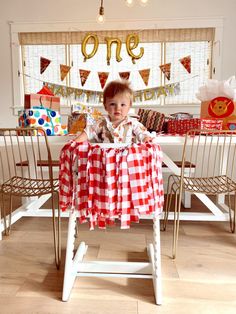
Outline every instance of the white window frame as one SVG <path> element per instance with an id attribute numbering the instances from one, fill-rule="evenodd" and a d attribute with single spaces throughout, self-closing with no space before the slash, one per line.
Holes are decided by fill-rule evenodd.
<path id="1" fill-rule="evenodd" d="M 215 28 L 215 38 L 212 55 L 212 78 L 215 79 L 221 80 L 221 68 L 222 60 L 221 49 L 223 42 L 223 20 L 222 16 L 217 18 L 187 18 L 169 19 L 147 20 L 121 21 L 107 21 L 104 25 L 100 25 L 93 21 L 73 23 L 71 22 L 33 23 L 29 23 L 9 22 L 11 35 L 11 47 L 12 69 L 13 93 L 13 114 L 17 114 L 18 110 L 23 108 L 18 105 L 23 104 L 24 98 L 22 80 L 20 74 L 22 72 L 21 53 L 18 34 L 22 32 L 61 32 L 82 31 L 87 32 L 92 31 L 113 30 L 117 29 L 121 30 L 138 29 L 162 29 L 185 28 Z M 167 105 L 160 107 L 157 109 L 167 114 L 174 111 L 180 111 L 178 107 L 181 107 L 181 111 L 187 111 L 194 114 L 199 114 L 199 104 L 191 103 L 192 104 L 174 105 Z M 62 114 L 68 114 L 68 108 L 62 108 Z"/>

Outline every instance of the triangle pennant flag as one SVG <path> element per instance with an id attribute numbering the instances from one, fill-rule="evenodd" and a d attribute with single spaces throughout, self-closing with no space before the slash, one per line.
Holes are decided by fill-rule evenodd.
<path id="1" fill-rule="evenodd" d="M 139 70 L 140 75 L 142 78 L 145 85 L 148 86 L 148 83 L 149 79 L 150 69 L 145 69 L 143 70 Z"/>
<path id="2" fill-rule="evenodd" d="M 184 57 L 178 60 L 180 61 L 180 62 L 184 67 L 187 71 L 189 73 L 191 73 L 191 57 L 190 55 L 185 57 Z"/>
<path id="3" fill-rule="evenodd" d="M 103 89 L 105 85 L 109 75 L 109 72 L 98 72 L 99 79 L 102 89 Z"/>
<path id="4" fill-rule="evenodd" d="M 80 76 L 81 84 L 83 87 L 86 82 L 89 75 L 91 71 L 87 70 L 83 70 L 81 69 L 79 70 Z"/>
<path id="5" fill-rule="evenodd" d="M 43 73 L 47 68 L 51 62 L 52 61 L 48 59 L 43 57 L 40 57 L 40 74 L 44 74 Z"/>
<path id="6" fill-rule="evenodd" d="M 171 63 L 167 63 L 167 64 L 160 65 L 159 67 L 162 72 L 168 80 L 170 80 L 171 72 Z"/>
<path id="7" fill-rule="evenodd" d="M 54 94 L 50 88 L 46 85 L 44 84 L 42 88 L 41 87 L 40 91 L 37 92 L 37 94 L 41 94 L 45 95 L 54 96 Z"/>
<path id="8" fill-rule="evenodd" d="M 130 72 L 126 71 L 128 72 L 119 72 L 120 78 L 125 80 L 129 80 L 130 74 Z"/>
<path id="9" fill-rule="evenodd" d="M 60 64 L 60 68 L 61 80 L 62 81 L 64 80 L 71 68 L 71 66 L 64 65 Z"/>

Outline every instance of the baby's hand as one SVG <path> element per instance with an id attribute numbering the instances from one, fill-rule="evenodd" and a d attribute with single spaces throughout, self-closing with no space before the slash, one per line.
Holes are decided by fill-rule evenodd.
<path id="1" fill-rule="evenodd" d="M 146 142 L 152 141 L 153 138 L 148 136 L 144 138 L 143 141 L 143 142 L 147 143 Z"/>

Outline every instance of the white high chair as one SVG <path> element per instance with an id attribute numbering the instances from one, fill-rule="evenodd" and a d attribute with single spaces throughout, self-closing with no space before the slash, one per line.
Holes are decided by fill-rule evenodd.
<path id="1" fill-rule="evenodd" d="M 153 213 L 153 243 L 150 243 L 147 249 L 149 258 L 149 262 L 103 261 L 93 261 L 83 260 L 87 251 L 88 247 L 85 242 L 81 242 L 75 253 L 75 238 L 77 230 L 76 225 L 76 211 L 71 211 L 69 216 L 68 231 L 65 265 L 62 301 L 68 301 L 75 281 L 76 277 L 95 277 L 93 276 L 102 277 L 141 278 L 150 279 L 153 281 L 155 300 L 158 305 L 162 305 L 162 293 L 161 270 L 161 255 L 160 232 L 160 219 L 161 215 L 158 213 Z"/>

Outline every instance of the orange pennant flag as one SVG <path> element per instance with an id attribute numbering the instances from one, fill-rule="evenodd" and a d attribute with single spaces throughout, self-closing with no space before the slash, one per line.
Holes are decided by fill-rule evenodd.
<path id="1" fill-rule="evenodd" d="M 188 72 L 189 73 L 191 73 L 191 57 L 190 55 L 185 57 L 184 57 L 180 59 L 179 60 L 184 67 Z"/>
<path id="2" fill-rule="evenodd" d="M 171 63 L 167 63 L 167 64 L 160 65 L 159 68 L 160 68 L 162 72 L 168 80 L 170 80 L 171 72 Z"/>
<path id="3" fill-rule="evenodd" d="M 48 59 L 43 57 L 40 57 L 40 74 L 42 74 L 47 68 L 51 62 L 52 61 Z"/>
<path id="4" fill-rule="evenodd" d="M 81 69 L 79 70 L 80 74 L 80 75 L 81 84 L 83 87 L 86 82 L 89 75 L 91 71 L 87 70 L 83 70 Z"/>
<path id="5" fill-rule="evenodd" d="M 109 75 L 109 72 L 98 72 L 99 80 L 102 88 L 104 88 L 105 85 Z"/>
<path id="6" fill-rule="evenodd" d="M 71 66 L 64 65 L 60 64 L 60 68 L 61 80 L 62 81 L 64 80 L 71 68 Z"/>
<path id="7" fill-rule="evenodd" d="M 130 72 L 126 71 L 128 72 L 119 72 L 120 78 L 125 80 L 129 80 L 130 74 Z"/>
<path id="8" fill-rule="evenodd" d="M 148 83 L 149 79 L 150 69 L 145 69 L 143 70 L 139 70 L 140 75 L 142 78 L 145 85 L 148 86 Z"/>

